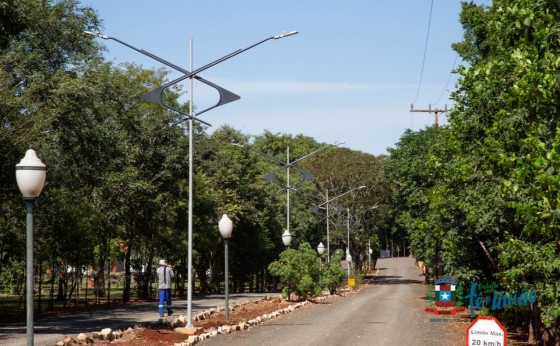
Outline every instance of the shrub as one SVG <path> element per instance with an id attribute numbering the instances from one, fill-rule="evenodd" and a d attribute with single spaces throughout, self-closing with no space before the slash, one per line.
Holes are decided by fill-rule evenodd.
<path id="1" fill-rule="evenodd" d="M 330 259 L 330 262 L 326 266 L 322 273 L 322 283 L 324 287 L 328 288 L 331 294 L 335 294 L 338 288 L 342 286 L 346 278 L 346 274 L 345 270 L 341 267 L 340 262 L 342 261 L 344 254 L 344 250 L 338 249 Z"/>
<path id="2" fill-rule="evenodd" d="M 280 282 L 284 285 L 283 293 L 289 298 L 289 292 L 295 292 L 299 298 L 305 300 L 309 296 L 316 296 L 320 294 L 321 288 L 319 285 L 319 271 L 317 255 L 311 247 L 309 243 L 303 242 L 298 249 L 287 249 L 280 254 L 280 259 L 271 263 L 268 268 L 271 274 L 279 277 Z"/>

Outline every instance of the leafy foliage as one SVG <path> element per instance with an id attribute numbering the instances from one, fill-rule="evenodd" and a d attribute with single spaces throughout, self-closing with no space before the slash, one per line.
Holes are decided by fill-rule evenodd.
<path id="1" fill-rule="evenodd" d="M 289 294 L 291 292 L 297 293 L 300 298 L 305 300 L 308 296 L 317 296 L 321 292 L 321 288 L 318 283 L 320 274 L 317 259 L 317 255 L 308 243 L 300 243 L 299 249 L 287 249 L 280 254 L 280 259 L 269 264 L 269 270 L 271 274 L 279 277 L 282 284 L 285 285 L 284 292 Z M 325 272 L 323 279 L 327 284 L 331 277 L 328 273 L 328 268 Z"/>
<path id="2" fill-rule="evenodd" d="M 408 229 L 414 254 L 432 266 L 436 273 L 456 276 L 461 281 L 498 279 L 505 288 L 512 290 L 532 287 L 537 290 L 538 304 L 527 311 L 507 311 L 515 321 L 528 320 L 529 342 L 545 341 L 553 343 L 560 340 L 557 280 L 560 273 L 556 260 L 559 250 L 558 143 L 560 87 L 558 83 L 560 62 L 560 5 L 553 1 L 497 0 L 487 7 L 464 2 L 460 20 L 465 29 L 464 40 L 453 46 L 467 64 L 456 69 L 460 76 L 457 91 L 452 95 L 456 103 L 448 118 L 450 126 L 405 134 L 390 157 L 388 171 L 398 188 L 395 198 L 397 226 Z"/>
<path id="3" fill-rule="evenodd" d="M 334 253 L 330 260 L 330 262 L 326 264 L 326 268 L 322 271 L 322 284 L 328 289 L 331 294 L 335 294 L 338 289 L 342 286 L 346 279 L 347 275 L 344 269 L 340 264 L 344 257 L 344 251 L 338 248 Z"/>

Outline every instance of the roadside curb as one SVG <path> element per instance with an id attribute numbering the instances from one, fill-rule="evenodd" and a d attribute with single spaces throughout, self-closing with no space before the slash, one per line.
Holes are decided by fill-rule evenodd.
<path id="1" fill-rule="evenodd" d="M 298 309 L 307 305 L 335 297 L 344 297 L 352 293 L 358 292 L 361 288 L 355 291 L 343 292 L 337 295 L 330 294 L 291 304 L 281 309 L 259 316 L 247 321 L 234 324 L 223 323 L 219 328 L 211 328 L 207 330 L 202 330 L 202 328 L 194 328 L 190 331 L 184 333 L 186 337 L 185 341 L 179 343 L 175 343 L 174 346 L 189 346 L 194 345 L 201 341 L 223 334 L 229 334 L 250 329 L 251 327 L 259 325 L 265 322 L 290 313 Z M 124 338 L 135 330 L 145 328 L 153 329 L 156 327 L 164 325 L 174 329 L 180 333 L 177 329 L 185 330 L 186 321 L 186 317 L 182 314 L 173 319 L 159 319 L 155 321 L 137 323 L 125 329 L 112 330 L 111 328 L 105 328 L 98 332 L 84 333 L 80 333 L 75 339 L 69 336 L 65 336 L 63 340 L 52 345 L 56 346 L 83 345 L 95 345 L 95 341 L 109 342 Z M 203 321 L 215 314 L 225 310 L 225 305 L 220 306 L 196 313 L 193 317 L 193 321 Z M 263 301 L 281 297 L 280 293 L 279 295 L 263 296 L 265 297 L 230 304 L 230 309 L 236 309 L 248 304 L 254 304 Z"/>

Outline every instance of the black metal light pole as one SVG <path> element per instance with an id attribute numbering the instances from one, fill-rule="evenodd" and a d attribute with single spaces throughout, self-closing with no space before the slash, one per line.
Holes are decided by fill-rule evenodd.
<path id="1" fill-rule="evenodd" d="M 41 193 L 45 183 L 46 177 L 46 167 L 37 156 L 33 149 L 28 149 L 24 157 L 16 167 L 16 178 L 18 186 L 25 202 L 26 211 L 26 294 L 27 346 L 33 346 L 34 342 L 33 320 L 34 306 L 34 280 L 33 257 L 33 248 L 34 244 L 33 235 L 33 202 Z"/>

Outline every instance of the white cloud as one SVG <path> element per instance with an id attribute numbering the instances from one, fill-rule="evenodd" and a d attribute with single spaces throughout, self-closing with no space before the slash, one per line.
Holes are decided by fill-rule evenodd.
<path id="1" fill-rule="evenodd" d="M 262 108 L 236 110 L 232 107 L 228 109 L 224 107 L 215 111 L 205 119 L 214 125 L 211 131 L 224 124 L 228 124 L 246 134 L 259 135 L 265 130 L 275 133 L 302 134 L 309 136 L 320 142 L 331 143 L 338 141 L 346 141 L 345 147 L 377 155 L 386 153 L 387 146 L 393 147 L 405 130 L 411 123 L 410 113 L 406 110 L 377 110 L 373 108 L 336 108 L 332 109 L 322 108 L 286 109 Z M 430 122 L 430 118 L 426 118 L 424 122 L 419 119 L 415 121 L 415 127 L 421 127 Z"/>

